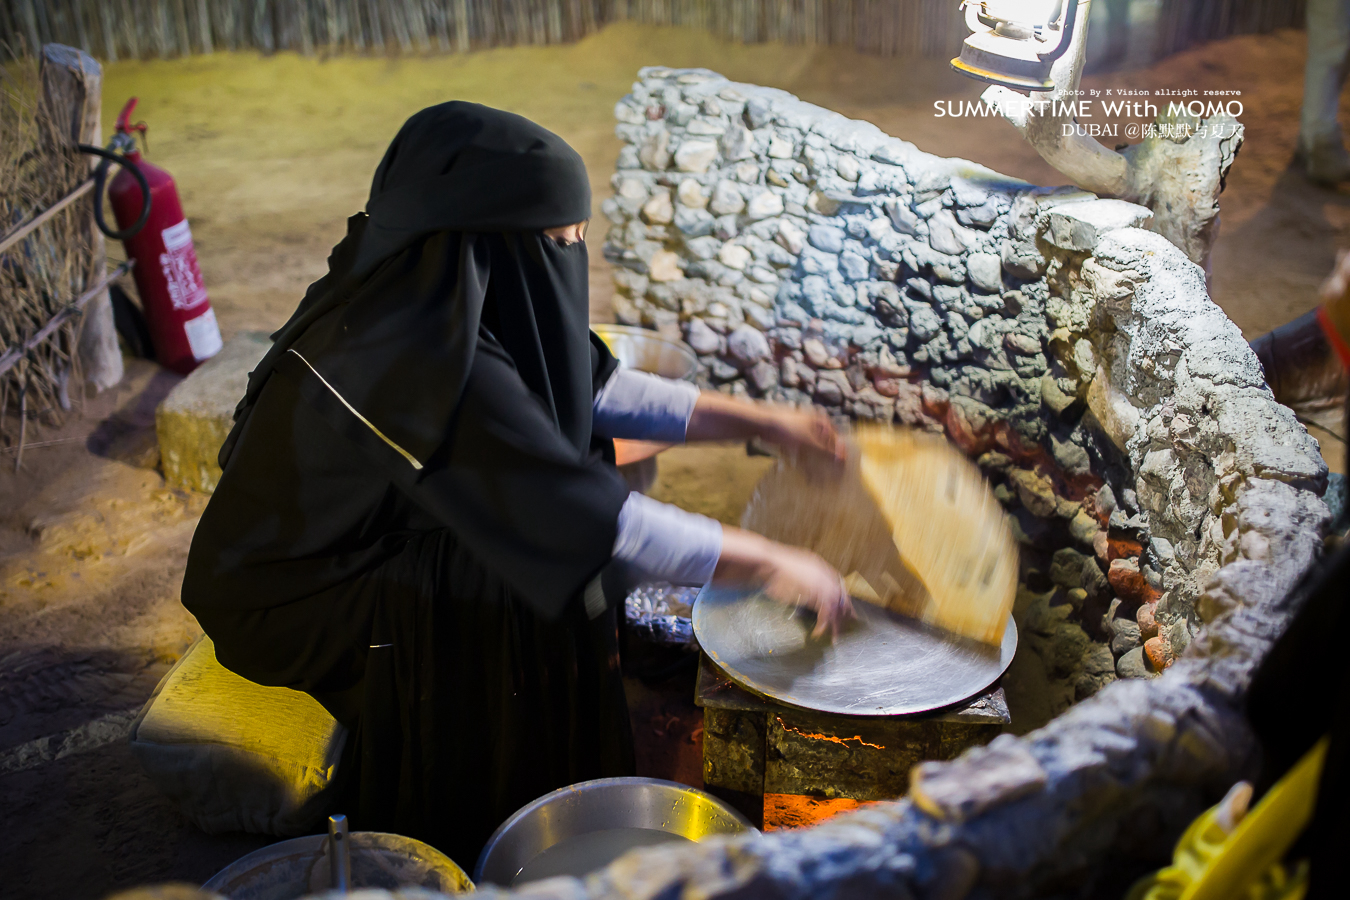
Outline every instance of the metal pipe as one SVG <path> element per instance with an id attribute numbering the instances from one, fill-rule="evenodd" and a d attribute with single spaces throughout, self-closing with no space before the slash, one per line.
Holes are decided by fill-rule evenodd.
<path id="1" fill-rule="evenodd" d="M 347 817 L 342 814 L 336 814 L 329 817 L 328 852 L 330 866 L 332 890 L 348 894 L 351 889 L 351 865 L 350 842 Z"/>

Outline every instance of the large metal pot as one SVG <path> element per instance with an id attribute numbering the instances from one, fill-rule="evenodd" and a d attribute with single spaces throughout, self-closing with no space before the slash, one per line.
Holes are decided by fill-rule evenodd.
<path id="1" fill-rule="evenodd" d="M 698 369 L 697 356 L 685 342 L 664 337 L 653 331 L 641 327 L 595 323 L 592 328 L 625 367 L 677 380 L 693 381 Z M 619 458 L 619 470 L 632 490 L 644 492 L 655 483 L 657 472 L 656 455 L 667 445 L 643 441 L 616 441 Z"/>
<path id="2" fill-rule="evenodd" d="M 329 841 L 327 835 L 313 835 L 278 842 L 242 857 L 219 872 L 203 885 L 203 889 L 233 900 L 290 900 L 332 889 L 331 864 L 328 855 Z M 444 894 L 466 893 L 473 890 L 473 884 L 458 865 L 442 853 L 424 842 L 399 835 L 375 832 L 352 832 L 351 837 L 351 889 L 380 888 L 390 890 L 417 887 Z"/>
<path id="3" fill-rule="evenodd" d="M 637 828 L 661 831 L 696 841 L 712 835 L 757 832 L 740 813 L 708 794 L 682 784 L 649 778 L 629 777 L 587 781 L 552 792 L 526 805 L 505 821 L 491 837 L 478 859 L 473 880 L 478 884 L 511 885 L 526 864 L 554 845 L 579 835 L 612 829 Z"/>
<path id="4" fill-rule="evenodd" d="M 626 367 L 663 376 L 672 379 L 692 381 L 698 369 L 697 357 L 692 349 L 684 342 L 665 337 L 654 331 L 640 327 L 609 324 L 593 324 L 592 329 L 605 343 L 617 359 Z"/>

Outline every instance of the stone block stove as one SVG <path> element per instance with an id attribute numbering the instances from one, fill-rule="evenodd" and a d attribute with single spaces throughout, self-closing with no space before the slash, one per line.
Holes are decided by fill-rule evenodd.
<path id="1" fill-rule="evenodd" d="M 550 886 L 548 896 L 609 897 L 1019 896 L 1090 893 L 1094 884 L 1161 863 L 1186 822 L 1254 766 L 1254 744 L 1240 709 L 1250 674 L 1299 602 L 1290 590 L 1321 550 L 1326 470 L 1314 441 L 1266 389 L 1258 363 L 1237 329 L 1207 297 L 1203 272 L 1149 227 L 1147 209 L 1073 190 L 1029 186 L 965 161 L 934 157 L 865 124 L 802 102 L 783 91 L 733 83 L 707 70 L 647 69 L 615 110 L 623 145 L 605 214 L 612 221 L 604 252 L 615 265 L 619 320 L 682 336 L 699 354 L 704 381 L 730 392 L 825 407 L 839 414 L 944 431 L 983 466 L 1015 520 L 1025 557 L 1017 608 L 1025 649 L 1064 690 L 1048 724 L 1020 738 L 1004 735 L 953 760 L 919 764 L 906 799 L 872 805 L 812 828 L 636 855 L 581 883 Z"/>

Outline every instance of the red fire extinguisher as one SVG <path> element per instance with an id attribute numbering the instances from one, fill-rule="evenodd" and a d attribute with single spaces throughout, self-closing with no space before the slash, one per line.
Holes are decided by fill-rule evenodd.
<path id="1" fill-rule="evenodd" d="M 145 123 L 130 124 L 130 117 L 138 100 L 132 97 L 117 118 L 114 135 L 106 151 L 98 154 L 112 161 L 120 153 L 127 162 L 112 180 L 108 192 L 119 231 L 108 234 L 123 241 L 128 258 L 135 261 L 133 272 L 157 360 L 162 366 L 185 375 L 222 348 L 222 339 L 201 274 L 187 220 L 180 204 L 173 178 L 166 171 L 143 160 L 132 132 L 146 130 Z"/>

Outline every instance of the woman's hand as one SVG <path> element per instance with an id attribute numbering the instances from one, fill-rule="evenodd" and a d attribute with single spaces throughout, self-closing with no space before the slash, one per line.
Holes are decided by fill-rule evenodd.
<path id="1" fill-rule="evenodd" d="M 829 417 L 824 412 L 736 399 L 713 391 L 704 391 L 699 397 L 686 430 L 686 440 L 742 440 L 757 437 L 806 462 L 825 462 L 832 466 L 841 466 L 846 456 L 846 446 Z"/>
<path id="2" fill-rule="evenodd" d="M 817 619 L 812 635 L 818 637 L 829 631 L 832 638 L 837 636 L 840 627 L 845 620 L 853 617 L 854 611 L 842 578 L 837 571 L 816 554 L 809 551 L 775 543 L 775 556 L 762 589 L 766 594 L 779 603 L 809 608 L 816 613 Z"/>
<path id="3" fill-rule="evenodd" d="M 788 453 L 811 460 L 827 462 L 837 465 L 844 463 L 846 455 L 846 445 L 828 415 L 818 409 L 805 410 L 792 407 L 766 406 L 763 411 L 769 418 L 764 432 L 760 435 L 765 441 L 778 446 Z"/>
<path id="4" fill-rule="evenodd" d="M 771 541 L 757 534 L 739 529 L 724 526 L 722 552 L 713 576 L 713 584 L 757 584 L 771 598 L 786 605 L 809 608 L 816 613 L 817 621 L 812 636 L 821 636 L 828 631 L 834 638 L 843 622 L 855 614 L 841 575 L 815 553 Z"/>

